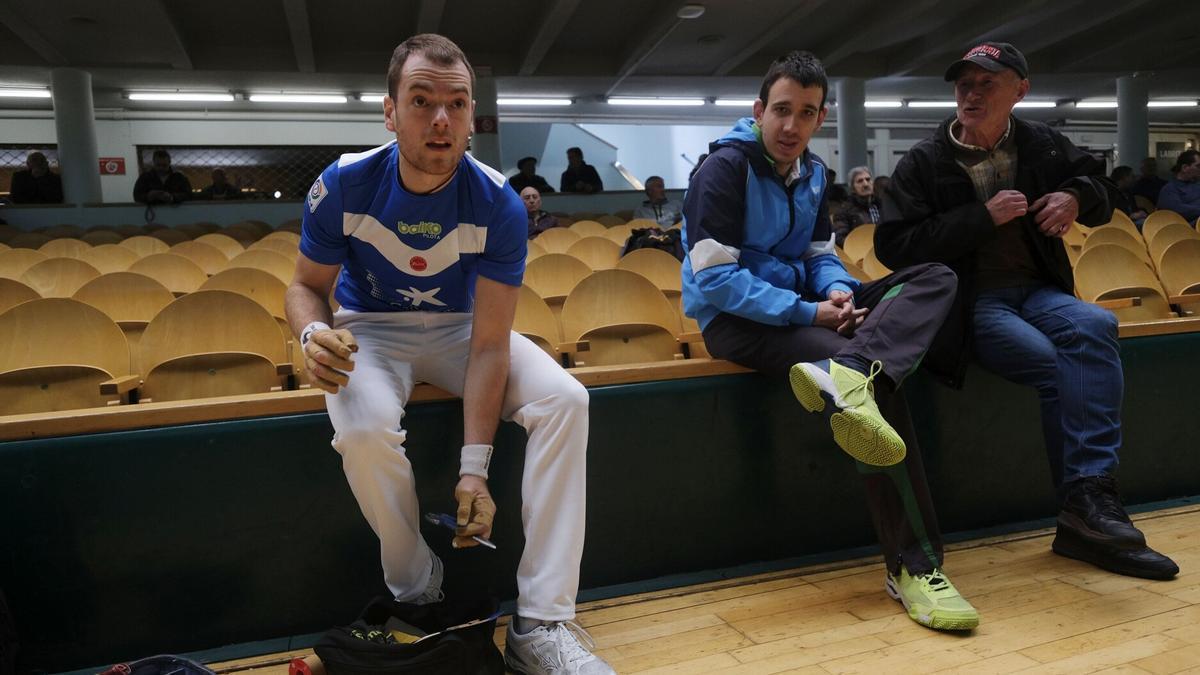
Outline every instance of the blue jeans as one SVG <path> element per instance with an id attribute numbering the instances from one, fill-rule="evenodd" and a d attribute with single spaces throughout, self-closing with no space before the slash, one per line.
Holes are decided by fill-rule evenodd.
<path id="1" fill-rule="evenodd" d="M 1031 285 L 980 292 L 973 317 L 975 354 L 983 367 L 1011 381 L 1036 388 L 1041 404 L 1043 433 L 1055 488 L 1084 477 L 1110 474 L 1117 468 L 1121 434 L 1120 415 L 1123 393 L 1123 374 L 1117 340 L 1117 319 L 1111 312 L 1080 300 L 1050 285 Z"/>

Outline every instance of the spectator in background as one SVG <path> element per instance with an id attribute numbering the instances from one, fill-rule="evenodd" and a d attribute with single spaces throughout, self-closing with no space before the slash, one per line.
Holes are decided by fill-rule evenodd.
<path id="1" fill-rule="evenodd" d="M 885 175 L 880 175 L 875 178 L 874 183 L 874 194 L 877 199 L 881 199 L 883 194 L 884 194 L 890 185 L 891 179 Z"/>
<path id="2" fill-rule="evenodd" d="M 698 157 L 697 161 L 691 170 L 688 177 L 688 182 L 690 186 L 690 184 L 692 179 L 695 175 L 708 156 L 708 153 L 703 153 Z"/>
<path id="3" fill-rule="evenodd" d="M 213 170 L 211 175 L 212 181 L 211 185 L 201 190 L 198 199 L 207 200 L 235 200 L 242 199 L 243 195 L 238 187 L 228 182 L 225 173 L 223 169 L 218 168 Z"/>
<path id="4" fill-rule="evenodd" d="M 1134 223 L 1140 227 L 1147 215 L 1145 211 L 1137 208 L 1133 194 L 1131 190 L 1134 184 L 1134 175 L 1132 167 L 1126 166 L 1117 166 L 1110 175 L 1111 180 L 1116 184 L 1119 194 L 1114 201 L 1114 206 L 1129 216 Z"/>
<path id="5" fill-rule="evenodd" d="M 837 172 L 831 168 L 826 167 L 827 178 L 826 181 L 827 188 L 826 197 L 829 203 L 830 213 L 835 212 L 848 198 L 848 192 L 846 186 L 837 182 Z"/>
<path id="6" fill-rule="evenodd" d="M 191 184 L 183 174 L 172 169 L 170 155 L 166 150 L 160 149 L 153 152 L 153 167 L 140 175 L 135 184 L 133 195 L 135 202 L 150 204 L 167 204 L 185 201 L 191 197 Z"/>
<path id="7" fill-rule="evenodd" d="M 511 187 L 521 195 L 526 187 L 534 187 L 540 193 L 553 193 L 554 190 L 543 177 L 535 173 L 537 162 L 535 157 L 529 156 L 521 159 L 516 163 L 520 172 L 509 179 Z"/>
<path id="8" fill-rule="evenodd" d="M 533 239 L 546 229 L 560 227 L 556 217 L 541 209 L 541 196 L 537 188 L 531 186 L 523 188 L 520 192 L 520 196 L 526 208 L 528 221 L 528 239 Z"/>
<path id="9" fill-rule="evenodd" d="M 560 192 L 569 192 L 592 193 L 603 191 L 603 183 L 598 173 L 594 167 L 584 162 L 582 150 L 577 147 L 567 149 L 568 168 L 562 173 L 560 183 Z"/>
<path id="10" fill-rule="evenodd" d="M 1187 150 L 1180 155 L 1172 170 L 1176 176 L 1164 186 L 1159 194 L 1157 204 L 1158 208 L 1175 211 L 1191 224 L 1195 224 L 1200 217 L 1200 153 L 1195 150 Z"/>
<path id="11" fill-rule="evenodd" d="M 880 202 L 874 191 L 874 184 L 869 170 L 864 166 L 858 166 L 849 171 L 851 194 L 841 208 L 833 214 L 833 227 L 837 245 L 842 246 L 848 234 L 854 229 L 866 223 L 878 223 L 880 219 Z"/>
<path id="12" fill-rule="evenodd" d="M 1158 176 L 1157 160 L 1153 157 L 1146 157 L 1141 164 L 1141 174 L 1133 184 L 1132 191 L 1133 196 L 1142 196 L 1156 204 L 1159 193 L 1167 182 Z"/>
<path id="13" fill-rule="evenodd" d="M 653 220 L 663 227 L 668 228 L 682 220 L 682 204 L 677 201 L 668 200 L 665 191 L 665 184 L 663 178 L 659 176 L 650 176 L 645 183 L 645 192 L 648 198 L 633 213 L 634 218 Z"/>
<path id="14" fill-rule="evenodd" d="M 63 193 L 61 177 L 51 172 L 45 155 L 40 152 L 32 152 L 26 158 L 26 169 L 14 173 L 11 180 L 10 198 L 13 203 L 20 204 L 63 203 Z"/>

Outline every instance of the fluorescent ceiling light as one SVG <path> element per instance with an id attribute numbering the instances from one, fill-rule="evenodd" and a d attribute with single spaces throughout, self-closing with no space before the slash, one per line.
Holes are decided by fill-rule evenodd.
<path id="1" fill-rule="evenodd" d="M 865 108 L 899 108 L 903 106 L 902 100 L 867 100 L 863 103 Z"/>
<path id="2" fill-rule="evenodd" d="M 1016 108 L 1056 108 L 1058 104 L 1054 101 L 1021 101 L 1016 104 Z"/>
<path id="3" fill-rule="evenodd" d="M 387 94 L 381 93 L 360 93 L 357 99 L 362 102 L 373 103 L 378 103 L 383 101 Z"/>
<path id="4" fill-rule="evenodd" d="M 1106 100 L 1091 100 L 1089 101 L 1079 101 L 1075 104 L 1077 108 L 1104 109 L 1111 109 L 1119 107 L 1116 101 Z"/>
<path id="5" fill-rule="evenodd" d="M 320 94 L 252 94 L 249 98 L 250 102 L 263 103 L 346 103 L 348 98 L 344 95 Z"/>
<path id="6" fill-rule="evenodd" d="M 714 101 L 716 106 L 733 107 L 745 107 L 752 106 L 756 99 L 731 99 L 719 98 Z"/>
<path id="7" fill-rule="evenodd" d="M 0 88 L 0 97 L 9 98 L 51 98 L 51 92 L 47 89 L 29 88 Z"/>
<path id="8" fill-rule="evenodd" d="M 925 101 L 909 101 L 906 105 L 910 108 L 953 108 L 957 107 L 957 103 L 952 101 L 923 100 Z"/>
<path id="9" fill-rule="evenodd" d="M 175 92 L 127 92 L 128 100 L 145 101 L 175 101 L 198 102 L 230 102 L 234 101 L 233 95 L 226 93 Z"/>
<path id="10" fill-rule="evenodd" d="M 509 98 L 506 97 L 502 98 L 497 98 L 497 105 L 530 106 L 568 106 L 573 104 L 572 99 L 566 98 L 518 97 Z"/>
<path id="11" fill-rule="evenodd" d="M 1146 107 L 1153 108 L 1194 107 L 1198 105 L 1197 100 L 1158 100 L 1156 101 L 1149 101 Z"/>
<path id="12" fill-rule="evenodd" d="M 704 99 L 698 98 L 677 98 L 655 97 L 638 98 L 632 97 L 609 97 L 606 102 L 612 105 L 645 106 L 701 106 L 705 104 Z"/>

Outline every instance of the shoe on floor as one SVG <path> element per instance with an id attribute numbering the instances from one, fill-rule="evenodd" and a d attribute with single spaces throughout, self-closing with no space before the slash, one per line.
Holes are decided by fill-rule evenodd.
<path id="1" fill-rule="evenodd" d="M 879 361 L 873 362 L 869 376 L 827 359 L 812 363 L 797 363 L 790 369 L 789 380 L 794 394 L 806 411 L 822 413 L 829 419 L 835 442 L 855 460 L 872 466 L 891 466 L 903 460 L 906 454 L 905 443 L 878 410 L 874 397 L 873 380 L 883 367 Z"/>
<path id="2" fill-rule="evenodd" d="M 1069 483 L 1058 518 L 1058 528 L 1072 530 L 1081 539 L 1100 546 L 1133 549 L 1144 549 L 1147 545 L 1145 537 L 1132 522 L 1122 505 L 1118 492 L 1116 480 L 1110 476 L 1104 475 L 1083 478 Z"/>
<path id="3" fill-rule="evenodd" d="M 888 573 L 886 581 L 886 590 L 889 596 L 903 604 L 910 618 L 920 624 L 934 629 L 951 631 L 972 630 L 979 625 L 979 613 L 969 602 L 965 600 L 941 570 L 936 569 L 929 573 L 912 576 L 902 565 L 898 577 Z"/>
<path id="4" fill-rule="evenodd" d="M 1060 522 L 1056 536 L 1052 544 L 1052 549 L 1056 554 L 1086 562 L 1106 570 L 1122 575 L 1155 580 L 1168 580 L 1173 578 L 1179 573 L 1179 567 L 1173 560 L 1146 546 L 1134 549 L 1099 544 L 1080 537 L 1075 531 L 1065 528 Z"/>
<path id="5" fill-rule="evenodd" d="M 525 634 L 519 634 L 516 630 L 517 617 L 514 616 L 507 629 L 504 659 L 509 669 L 522 675 L 616 675 L 616 671 L 605 661 L 591 652 L 595 649 L 595 643 L 585 630 L 573 621 L 551 622 L 542 624 Z"/>

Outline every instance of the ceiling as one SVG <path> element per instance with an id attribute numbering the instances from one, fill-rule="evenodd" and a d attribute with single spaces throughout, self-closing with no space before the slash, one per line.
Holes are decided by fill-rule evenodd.
<path id="1" fill-rule="evenodd" d="M 396 43 L 415 32 L 436 31 L 457 41 L 480 72 L 494 75 L 500 95 L 560 95 L 576 99 L 569 109 L 516 111 L 519 116 L 591 119 L 632 115 L 602 103 L 605 95 L 753 96 L 762 73 L 776 56 L 794 48 L 807 48 L 822 58 L 831 77 L 865 78 L 868 98 L 949 98 L 951 92 L 940 76 L 948 62 L 982 39 L 1011 41 L 1024 51 L 1031 65 L 1032 98 L 1055 100 L 1115 97 L 1115 78 L 1136 73 L 1147 80 L 1151 98 L 1200 98 L 1200 3 L 1192 0 L 914 0 L 899 2 L 855 0 L 706 0 L 699 19 L 679 19 L 680 0 L 343 0 L 210 0 L 199 2 L 157 0 L 0 0 L 0 84 L 48 84 L 52 67 L 76 67 L 92 71 L 97 107 L 133 110 L 194 110 L 198 105 L 131 102 L 120 95 L 130 88 L 253 91 L 382 92 L 387 61 Z M 710 104 L 701 109 L 637 110 L 636 117 L 664 121 L 729 117 L 729 113 Z M 1029 112 L 1032 117 L 1112 121 L 1115 110 L 1078 110 L 1068 105 Z M 1200 124 L 1200 109 L 1151 109 L 1151 123 Z M 870 118 L 941 117 L 946 111 L 868 110 Z M 311 105 L 308 110 L 371 114 L 379 105 L 354 102 L 334 109 Z M 241 101 L 208 105 L 209 110 L 265 110 L 262 105 Z M 2 107 L 49 108 L 49 102 L 9 100 Z"/>

